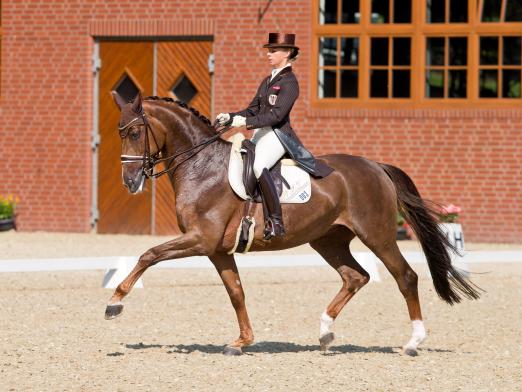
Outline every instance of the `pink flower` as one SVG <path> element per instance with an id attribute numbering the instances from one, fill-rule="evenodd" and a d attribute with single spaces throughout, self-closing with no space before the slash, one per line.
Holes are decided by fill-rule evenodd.
<path id="1" fill-rule="evenodd" d="M 450 204 L 446 206 L 443 206 L 443 208 L 442 212 L 446 214 L 457 214 L 461 212 L 462 210 L 460 207 L 452 204 Z"/>

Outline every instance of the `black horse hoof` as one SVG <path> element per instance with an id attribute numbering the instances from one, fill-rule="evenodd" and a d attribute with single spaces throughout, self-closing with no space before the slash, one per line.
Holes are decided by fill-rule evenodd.
<path id="1" fill-rule="evenodd" d="M 119 303 L 111 305 L 107 305 L 105 312 L 105 318 L 106 320 L 110 320 L 115 318 L 121 315 L 124 306 L 120 303 Z"/>
<path id="2" fill-rule="evenodd" d="M 413 357 L 418 356 L 418 351 L 416 349 L 412 348 L 405 347 L 403 350 L 403 353 L 406 355 L 411 356 Z"/>
<path id="3" fill-rule="evenodd" d="M 319 339 L 321 352 L 322 351 L 326 351 L 329 345 L 333 342 L 334 338 L 335 338 L 334 333 L 330 332 L 323 336 Z"/>
<path id="4" fill-rule="evenodd" d="M 243 355 L 241 348 L 237 347 L 239 348 L 228 346 L 226 346 L 223 351 L 223 355 L 228 356 L 238 356 Z"/>

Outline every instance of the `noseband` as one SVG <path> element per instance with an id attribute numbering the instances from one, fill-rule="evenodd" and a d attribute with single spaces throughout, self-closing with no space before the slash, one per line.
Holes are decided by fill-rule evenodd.
<path id="1" fill-rule="evenodd" d="M 214 125 L 214 129 L 219 131 L 214 135 L 200 143 L 180 152 L 164 158 L 159 158 L 160 149 L 151 127 L 143 110 L 138 117 L 133 119 L 125 125 L 119 127 L 119 131 L 122 138 L 127 137 L 129 127 L 136 124 L 140 119 L 145 127 L 145 144 L 143 156 L 127 155 L 121 155 L 121 164 L 142 162 L 142 172 L 148 179 L 156 178 L 168 172 L 174 171 L 186 161 L 201 151 L 207 146 L 217 140 L 220 136 L 231 128 L 228 123 L 224 125 L 222 129 L 216 128 L 217 122 Z M 149 130 L 157 148 L 156 154 L 150 155 L 149 136 Z M 169 161 L 166 169 L 159 172 L 154 173 L 154 168 L 158 163 Z M 173 166 L 174 159 L 190 152 L 188 156 Z"/>

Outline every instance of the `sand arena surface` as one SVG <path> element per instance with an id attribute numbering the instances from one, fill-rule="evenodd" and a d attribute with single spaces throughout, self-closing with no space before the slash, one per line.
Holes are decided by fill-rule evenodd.
<path id="1" fill-rule="evenodd" d="M 221 354 L 223 346 L 238 337 L 238 329 L 235 314 L 217 273 L 211 269 L 183 270 L 149 270 L 144 276 L 145 289 L 135 289 L 125 300 L 125 310 L 120 318 L 110 321 L 103 319 L 105 305 L 113 290 L 100 288 L 103 271 L 16 273 L 0 273 L 0 391 L 188 391 L 192 390 L 363 391 L 511 391 L 522 390 L 522 339 L 520 331 L 522 300 L 522 264 L 482 264 L 470 266 L 473 271 L 488 273 L 474 275 L 474 281 L 487 291 L 480 300 L 450 307 L 438 299 L 422 265 L 413 265 L 420 277 L 420 295 L 428 337 L 414 358 L 401 355 L 400 348 L 409 338 L 411 331 L 405 303 L 393 279 L 381 268 L 382 282 L 367 285 L 348 304 L 335 323 L 336 340 L 328 353 L 322 354 L 318 349 L 319 316 L 340 287 L 341 281 L 330 267 L 263 269 L 242 269 L 241 274 L 257 344 L 247 349 L 243 357 L 226 357 Z M 67 244 L 77 245 L 68 251 L 73 254 L 86 245 L 67 239 L 41 242 L 62 243 L 60 250 L 38 251 L 38 240 L 24 247 L 24 252 L 14 250 L 18 245 L 10 245 L 10 257 L 58 257 L 58 253 L 67 254 Z M 7 254 L 8 241 L 24 238 L 11 234 L 0 238 L 0 248 Z M 117 250 L 114 241 L 107 255 Z"/>

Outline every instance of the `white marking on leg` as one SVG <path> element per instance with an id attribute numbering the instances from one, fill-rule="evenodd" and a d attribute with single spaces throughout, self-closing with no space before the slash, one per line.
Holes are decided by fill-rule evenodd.
<path id="1" fill-rule="evenodd" d="M 320 338 L 331 332 L 330 329 L 334 322 L 334 319 L 327 314 L 325 310 L 320 318 Z"/>
<path id="2" fill-rule="evenodd" d="M 411 349 L 416 350 L 419 344 L 425 339 L 426 335 L 426 333 L 424 325 L 422 320 L 413 320 L 412 323 L 412 328 L 413 330 L 411 338 L 408 343 L 404 346 L 404 349 Z"/>

